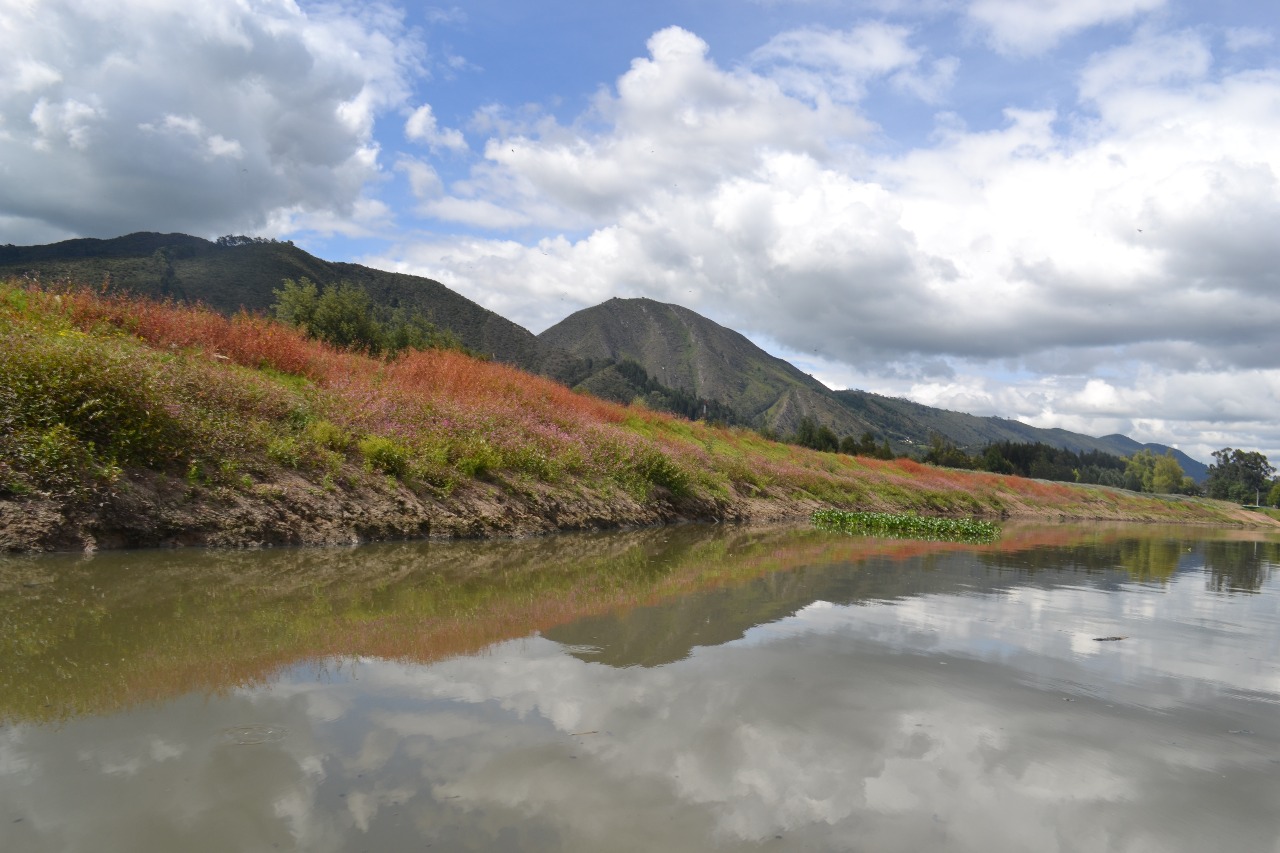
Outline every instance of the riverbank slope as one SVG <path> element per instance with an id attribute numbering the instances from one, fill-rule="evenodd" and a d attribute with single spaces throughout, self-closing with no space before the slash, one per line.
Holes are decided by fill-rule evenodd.
<path id="1" fill-rule="evenodd" d="M 1275 520 L 1225 503 L 1083 487 L 810 451 L 765 440 L 750 430 L 723 429 L 579 395 L 551 381 L 452 351 L 414 352 L 389 361 L 333 349 L 270 320 L 68 289 L 56 292 L 20 282 L 0 283 L 0 332 L 8 344 L 0 357 L 0 551 L 32 551 L 191 545 L 250 547 L 280 544 L 334 544 L 398 538 L 507 536 L 696 520 L 761 521 L 803 516 L 822 506 L 988 517 L 1099 519 L 1274 526 Z"/>

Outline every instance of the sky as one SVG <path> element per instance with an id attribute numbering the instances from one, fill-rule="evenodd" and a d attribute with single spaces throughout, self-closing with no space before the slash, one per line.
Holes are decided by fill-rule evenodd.
<path id="1" fill-rule="evenodd" d="M 29 244 L 148 231 L 286 238 L 318 256 L 431 277 L 535 332 L 611 297 L 645 297 L 683 305 L 741 333 L 835 388 L 858 388 L 979 415 L 1173 445 L 1206 462 L 1222 446 L 1256 449 L 1280 459 L 1280 5 L 1236 0 L 651 0 L 645 3 L 485 0 L 448 5 L 250 0 L 0 0 L 0 243 Z"/>

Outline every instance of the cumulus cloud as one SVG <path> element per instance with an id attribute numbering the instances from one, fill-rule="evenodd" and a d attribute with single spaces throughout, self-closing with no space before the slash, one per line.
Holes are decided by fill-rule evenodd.
<path id="1" fill-rule="evenodd" d="M 898 91 L 931 103 L 939 101 L 953 83 L 960 61 L 953 56 L 928 61 L 925 52 L 912 44 L 912 30 L 906 26 L 870 21 L 843 31 L 808 28 L 783 32 L 753 52 L 750 58 L 754 68 L 780 84 L 790 93 L 814 102 L 826 99 L 855 102 L 863 98 L 874 81 L 887 78 Z"/>
<path id="2" fill-rule="evenodd" d="M 813 105 L 789 95 L 778 81 L 746 71 L 724 71 L 707 57 L 708 45 L 689 31 L 674 27 L 656 33 L 648 42 L 650 56 L 636 60 L 617 83 L 616 93 L 603 92 L 580 123 L 566 127 L 548 119 L 528 125 L 513 134 L 491 138 L 484 148 L 488 166 L 477 170 L 472 181 L 459 184 L 451 210 L 466 212 L 468 196 L 498 197 L 509 209 L 530 213 L 529 219 L 545 227 L 585 228 L 610 222 L 650 194 L 703 192 L 715 187 L 719 181 L 754 168 L 764 150 L 795 150 L 825 157 L 833 142 L 865 133 L 871 126 L 851 108 L 825 100 Z M 499 118 L 486 114 L 483 121 L 501 126 Z"/>
<path id="3" fill-rule="evenodd" d="M 366 186 L 380 174 L 373 118 L 407 98 L 409 77 L 417 68 L 417 49 L 399 14 L 382 5 L 299 7 L 285 0 L 219 1 L 190 6 L 108 0 L 91 4 L 54 0 L 37 4 L 7 4 L 0 37 L 7 60 L 0 78 L 0 213 L 11 223 L 10 238 L 33 241 L 66 233 L 107 236 L 138 229 L 182 230 L 203 234 L 259 229 L 271 222 L 355 218 L 368 206 Z"/>
<path id="4" fill-rule="evenodd" d="M 433 151 L 444 149 L 456 151 L 466 151 L 468 146 L 460 130 L 438 127 L 431 105 L 423 105 L 414 110 L 405 124 L 405 134 L 408 139 L 425 144 Z"/>
<path id="5" fill-rule="evenodd" d="M 406 174 L 409 180 L 411 190 L 415 198 L 422 200 L 426 200 L 438 197 L 443 191 L 443 184 L 437 172 L 431 164 L 410 157 L 402 157 L 396 164 L 397 170 Z"/>
<path id="6" fill-rule="evenodd" d="M 1113 92 L 1132 92 L 1155 86 L 1200 80 L 1208 73 L 1213 61 L 1212 55 L 1202 38 L 1192 32 L 1169 34 L 1143 35 L 1129 44 L 1107 51 L 1092 58 L 1081 76 L 1079 91 L 1085 99 L 1099 99 Z"/>
<path id="7" fill-rule="evenodd" d="M 905 69 L 912 69 L 921 62 L 921 52 L 909 44 L 910 29 L 902 26 L 876 22 L 859 25 L 847 31 L 812 29 L 791 30 L 778 35 L 752 54 L 753 64 L 758 68 L 769 69 L 768 74 L 792 91 L 812 100 L 827 98 L 856 101 L 864 95 L 868 81 Z"/>
<path id="8" fill-rule="evenodd" d="M 1001 52 L 1015 54 L 1035 54 L 1052 47 L 1065 37 L 1096 26 L 1130 21 L 1144 13 L 1158 9 L 1165 5 L 1165 0 L 973 0 L 968 9 L 968 16 L 988 37 L 992 45 Z"/>

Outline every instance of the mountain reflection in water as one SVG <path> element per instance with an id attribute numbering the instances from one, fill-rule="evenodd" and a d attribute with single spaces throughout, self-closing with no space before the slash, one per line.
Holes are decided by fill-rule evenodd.
<path id="1" fill-rule="evenodd" d="M 501 543 L 411 543 L 344 550 L 182 551 L 28 558 L 0 561 L 0 848 L 6 851 L 226 849 L 677 850 L 1280 850 L 1280 722 L 1280 591 L 1274 573 L 1280 545 L 1249 531 L 1074 526 L 1010 527 L 994 546 L 864 540 L 799 528 L 688 527 Z"/>

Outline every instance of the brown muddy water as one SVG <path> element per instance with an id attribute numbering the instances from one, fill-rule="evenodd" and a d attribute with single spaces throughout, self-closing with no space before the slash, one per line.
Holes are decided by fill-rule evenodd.
<path id="1" fill-rule="evenodd" d="M 499 543 L 414 543 L 325 550 L 135 552 L 0 560 L 0 851 L 34 851 L 984 851 L 1280 851 L 1280 543 L 1253 531 L 1127 527 L 1009 527 L 997 545 L 969 546 L 857 539 L 805 529 L 692 527 Z"/>

